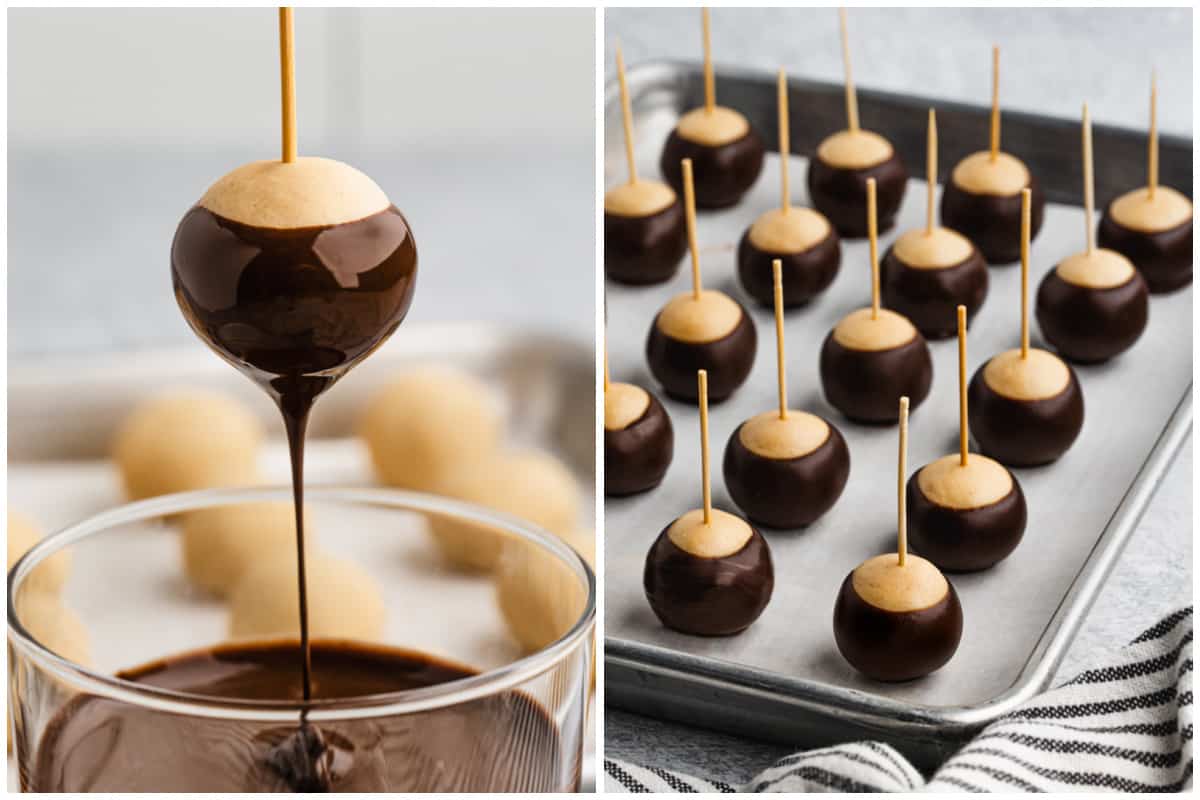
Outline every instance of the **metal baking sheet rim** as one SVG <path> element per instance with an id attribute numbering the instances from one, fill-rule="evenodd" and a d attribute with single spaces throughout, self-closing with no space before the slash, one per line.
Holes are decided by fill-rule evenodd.
<path id="1" fill-rule="evenodd" d="M 806 738 L 801 734 L 812 717 L 837 718 L 843 727 L 874 732 L 925 763 L 930 763 L 930 756 L 956 747 L 990 722 L 1006 714 L 1046 688 L 1168 468 L 1192 429 L 1192 381 L 1187 389 L 1027 659 L 1025 666 L 1008 690 L 978 705 L 942 707 L 907 703 L 813 681 L 792 679 L 770 672 L 623 639 L 605 638 L 605 704 L 736 732 L 755 738 L 794 744 Z M 672 62 L 648 62 L 632 67 L 627 74 L 632 96 L 660 89 L 666 84 L 683 85 L 685 65 Z M 618 96 L 614 81 L 605 90 L 605 110 L 615 109 Z M 764 703 L 771 713 L 760 713 L 734 704 L 739 701 Z M 746 70 L 722 70 L 744 78 L 755 74 Z M 898 94 L 859 92 L 903 100 Z M 705 693 L 720 693 L 718 699 L 705 699 Z"/>

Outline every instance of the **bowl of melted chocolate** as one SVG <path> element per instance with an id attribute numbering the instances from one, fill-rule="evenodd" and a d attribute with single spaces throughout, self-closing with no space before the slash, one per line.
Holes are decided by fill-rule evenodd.
<path id="1" fill-rule="evenodd" d="M 189 515 L 224 507 L 291 503 L 291 488 L 210 490 L 165 496 L 120 507 L 46 538 L 15 565 L 9 576 L 9 685 L 14 749 L 24 792 L 166 792 L 332 791 L 563 792 L 579 787 L 589 685 L 596 581 L 586 562 L 557 537 L 472 506 L 395 490 L 310 488 L 305 499 L 307 580 L 297 582 L 295 553 L 287 540 L 244 555 L 238 578 L 227 591 L 199 585 L 178 541 Z M 492 576 L 464 574 L 441 562 L 428 528 L 434 519 L 446 519 L 482 538 L 499 538 L 507 555 L 536 552 L 558 590 L 522 610 L 556 626 L 553 641 L 535 651 L 527 650 L 498 606 Z M 72 565 L 62 594 L 49 600 L 36 579 L 40 567 L 68 552 Z"/>

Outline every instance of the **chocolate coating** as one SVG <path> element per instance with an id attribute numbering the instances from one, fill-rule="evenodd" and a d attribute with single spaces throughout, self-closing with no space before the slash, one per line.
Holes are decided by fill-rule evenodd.
<path id="1" fill-rule="evenodd" d="M 732 499 L 753 522 L 774 528 L 791 529 L 807 526 L 827 512 L 840 497 L 849 476 L 850 456 L 844 438 L 832 423 L 828 423 L 830 436 L 815 450 L 803 456 L 787 459 L 774 459 L 750 451 L 740 440 L 741 425 L 733 432 L 726 446 L 723 464 L 724 481 Z"/>
<path id="2" fill-rule="evenodd" d="M 934 672 L 948 662 L 955 653 L 961 637 L 963 622 L 961 605 L 953 586 L 948 583 L 946 597 L 929 608 L 907 612 L 888 611 L 869 604 L 854 590 L 852 572 L 843 582 L 835 605 L 833 623 L 835 639 L 839 650 L 849 663 L 865 675 L 876 680 L 894 682 L 912 680 Z"/>
<path id="3" fill-rule="evenodd" d="M 678 194 L 673 203 L 661 211 L 645 216 L 624 216 L 604 211 L 604 261 L 606 274 L 609 279 L 631 285 L 646 285 L 664 282 L 674 276 L 687 249 L 686 227 L 683 207 Z"/>
<path id="4" fill-rule="evenodd" d="M 182 219 L 171 248 L 171 266 L 176 298 L 187 322 L 217 353 L 261 384 L 279 391 L 276 378 L 293 382 L 303 377 L 314 385 L 307 391 L 319 393 L 366 355 L 397 328 L 407 313 L 415 287 L 417 252 L 407 221 L 395 206 L 358 221 L 330 226 L 294 229 L 268 229 L 236 223 L 196 205 Z"/>
<path id="5" fill-rule="evenodd" d="M 863 237 L 867 235 L 867 179 L 876 179 L 877 231 L 881 234 L 891 229 L 904 195 L 909 174 L 898 153 L 893 149 L 892 156 L 879 164 L 863 169 L 844 168 L 830 165 L 814 154 L 809 163 L 807 175 L 807 185 L 813 206 L 823 213 L 842 237 Z"/>
<path id="6" fill-rule="evenodd" d="M 836 341 L 831 330 L 825 339 L 820 356 L 820 375 L 825 396 L 828 402 L 852 421 L 868 423 L 894 423 L 898 421 L 898 402 L 900 397 L 909 396 L 911 408 L 915 410 L 929 394 L 932 381 L 932 361 L 928 346 L 923 336 L 918 331 L 910 342 L 895 348 L 877 351 L 864 351 L 847 348 Z"/>
<path id="7" fill-rule="evenodd" d="M 629 495 L 652 489 L 660 483 L 673 458 L 673 429 L 669 416 L 660 402 L 652 393 L 648 393 L 650 402 L 642 416 L 623 429 L 615 430 L 604 428 L 604 468 L 605 494 L 609 496 Z"/>
<path id="8" fill-rule="evenodd" d="M 750 241 L 749 229 L 742 235 L 737 252 L 738 274 L 743 289 L 763 306 L 774 307 L 773 260 L 781 260 L 781 268 L 784 306 L 789 308 L 803 305 L 828 288 L 838 273 L 841 261 L 840 240 L 832 225 L 828 236 L 813 246 L 799 253 L 773 253 L 760 249 Z"/>
<path id="9" fill-rule="evenodd" d="M 906 491 L 907 503 L 908 541 L 913 550 L 944 571 L 967 572 L 985 569 L 1006 558 L 1021 541 L 1027 523 L 1027 506 L 1021 487 L 1014 476 L 1011 491 L 995 503 L 971 509 L 948 508 L 935 503 L 922 492 L 918 482 L 918 472 L 908 480 Z"/>
<path id="10" fill-rule="evenodd" d="M 756 353 L 757 336 L 755 327 L 743 306 L 740 320 L 731 332 L 722 338 L 708 342 L 689 342 L 676 339 L 662 332 L 656 316 L 647 339 L 646 354 L 650 371 L 663 387 L 667 394 L 679 400 L 694 403 L 698 401 L 696 374 L 700 368 L 708 371 L 709 401 L 715 403 L 726 399 L 743 383 L 750 373 Z"/>
<path id="11" fill-rule="evenodd" d="M 644 589 L 651 608 L 666 627 L 688 634 L 704 636 L 722 636 L 740 633 L 758 618 L 770 600 L 774 584 L 774 570 L 769 547 L 764 537 L 755 529 L 744 547 L 736 553 L 722 558 L 701 558 L 682 550 L 669 538 L 667 525 L 660 534 L 647 555 L 644 574 Z"/>
<path id="12" fill-rule="evenodd" d="M 957 334 L 957 305 L 965 305 L 969 322 L 987 298 L 989 283 L 987 264 L 978 250 L 974 249 L 968 258 L 956 265 L 941 269 L 912 268 L 896 255 L 894 246 L 888 249 L 881 263 L 881 289 L 884 305 L 908 318 L 924 336 L 930 339 L 944 339 Z"/>
<path id="13" fill-rule="evenodd" d="M 1039 287 L 1036 300 L 1036 318 L 1046 340 L 1065 358 L 1080 363 L 1095 363 L 1107 360 L 1125 351 L 1137 341 L 1146 327 L 1148 316 L 1148 289 L 1142 276 L 1135 270 L 1127 282 L 1112 288 L 1094 288 L 1076 285 L 1062 279 L 1054 269 L 1044 276 Z"/>
<path id="14" fill-rule="evenodd" d="M 971 240 L 989 264 L 1009 264 L 1019 261 L 1021 232 L 1021 192 L 1004 196 L 972 193 L 959 186 L 951 179 L 946 182 L 940 203 L 940 218 L 943 225 L 957 231 Z M 1031 242 L 1036 238 L 1043 224 L 1046 197 L 1039 183 L 1031 172 L 1028 186 L 1031 190 Z"/>
<path id="15" fill-rule="evenodd" d="M 974 373 L 968 391 L 970 430 L 983 453 L 1008 466 L 1035 466 L 1049 463 L 1059 458 L 1073 443 L 1081 430 L 1084 419 L 1084 402 L 1082 392 L 1074 371 L 1068 364 L 1069 378 L 1067 386 L 1056 396 L 1037 400 L 1017 400 L 1003 396 L 991 389 L 984 378 L 985 363 Z"/>
<path id="16" fill-rule="evenodd" d="M 660 169 L 665 180 L 681 197 L 683 192 L 682 159 L 692 159 L 695 200 L 697 208 L 716 209 L 734 206 L 753 185 L 761 173 L 765 150 L 764 144 L 752 127 L 744 136 L 726 144 L 714 146 L 691 141 L 680 136 L 674 129 L 665 143 L 660 161 Z"/>
<path id="17" fill-rule="evenodd" d="M 1160 232 L 1150 233 L 1130 229 L 1115 221 L 1111 215 L 1111 202 L 1103 214 L 1098 231 L 1098 246 L 1120 252 L 1135 265 L 1144 277 L 1150 292 L 1158 294 L 1171 292 L 1192 283 L 1193 259 L 1193 224 L 1191 219 L 1173 228 Z"/>

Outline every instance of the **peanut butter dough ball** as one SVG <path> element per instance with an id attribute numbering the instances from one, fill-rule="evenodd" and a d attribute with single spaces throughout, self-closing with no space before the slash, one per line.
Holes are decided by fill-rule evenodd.
<path id="1" fill-rule="evenodd" d="M 371 574 L 356 563 L 324 554 L 316 553 L 306 559 L 310 637 L 316 638 L 353 639 L 366 641 L 377 640 L 383 635 L 386 613 L 381 588 Z M 235 638 L 260 638 L 300 635 L 296 559 L 274 558 L 261 561 L 245 572 L 229 595 L 230 635 Z"/>
<path id="2" fill-rule="evenodd" d="M 486 383 L 462 371 L 441 367 L 430 367 L 403 375 L 377 393 L 367 407 L 360 426 L 360 433 L 367 446 L 378 474 L 383 482 L 396 487 L 421 491 L 431 491 L 465 460 L 484 458 L 495 450 L 503 435 L 500 402 Z"/>
<path id="3" fill-rule="evenodd" d="M 242 575 L 258 563 L 266 561 L 286 561 L 295 567 L 296 532 L 294 508 L 290 502 L 263 502 L 220 506 L 188 513 L 183 523 L 181 543 L 184 566 L 189 578 L 200 587 L 219 596 L 228 596 Z M 313 539 L 311 510 L 305 509 L 306 548 L 311 552 Z"/>
<path id="4" fill-rule="evenodd" d="M 42 562 L 25 581 L 26 591 L 55 594 L 59 592 L 67 579 L 70 569 L 70 551 L 62 550 Z M 11 570 L 17 560 L 42 539 L 42 534 L 34 522 L 23 515 L 10 510 L 8 514 L 7 543 L 7 569 Z"/>
<path id="5" fill-rule="evenodd" d="M 243 485 L 255 482 L 258 449 L 262 439 L 262 429 L 257 419 L 238 402 L 220 393 L 201 390 L 176 390 L 159 395 L 138 406 L 123 423 L 114 440 L 113 456 L 121 473 L 126 492 L 134 500 L 176 492 L 205 488 Z"/>
<path id="6" fill-rule="evenodd" d="M 504 512 L 526 520 L 537 526 L 561 535 L 573 529 L 579 512 L 580 493 L 574 477 L 562 463 L 547 453 L 529 450 L 504 453 L 464 463 L 439 487 L 440 493 L 452 498 Z M 500 533 L 457 518 L 430 515 L 430 531 L 446 559 L 455 566 L 467 570 L 490 571 L 497 561 L 506 538 Z"/>
<path id="7" fill-rule="evenodd" d="M 514 541 L 505 550 L 497 565 L 495 577 L 498 604 L 511 632 L 527 652 L 537 651 L 563 636 L 579 616 L 586 601 L 585 589 L 567 567 L 546 551 L 525 541 Z M 595 540 L 591 531 L 574 531 L 562 535 L 563 540 L 574 549 L 594 568 Z"/>

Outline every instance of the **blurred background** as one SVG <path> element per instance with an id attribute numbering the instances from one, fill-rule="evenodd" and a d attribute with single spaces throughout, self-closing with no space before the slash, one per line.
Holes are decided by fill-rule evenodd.
<path id="1" fill-rule="evenodd" d="M 1039 8 L 1035 17 L 1029 8 L 898 8 L 849 9 L 849 30 L 855 80 L 860 87 L 983 105 L 990 104 L 991 46 L 1001 45 L 1001 108 L 1076 119 L 1082 102 L 1088 101 L 1094 122 L 1144 129 L 1148 118 L 1148 91 L 1151 69 L 1159 70 L 1159 127 L 1163 133 L 1190 134 L 1192 130 L 1192 10 L 1188 8 Z M 844 81 L 836 12 L 833 8 L 715 8 L 711 14 L 714 64 L 773 71 L 783 67 L 794 76 L 836 83 Z M 615 79 L 613 43 L 621 42 L 627 65 L 662 59 L 698 62 L 702 59 L 699 11 L 693 9 L 618 8 L 605 12 L 606 78 Z"/>
<path id="2" fill-rule="evenodd" d="M 421 254 L 418 288 L 409 321 L 498 320 L 591 343 L 593 333 L 594 187 L 594 12 L 589 9 L 360 10 L 303 8 L 295 13 L 299 153 L 342 159 L 372 176 L 411 221 Z M 168 264 L 170 242 L 180 217 L 220 175 L 248 161 L 279 156 L 278 36 L 275 9 L 18 9 L 8 11 L 9 355 L 15 365 L 32 356 L 201 345 L 188 330 L 172 297 Z"/>

